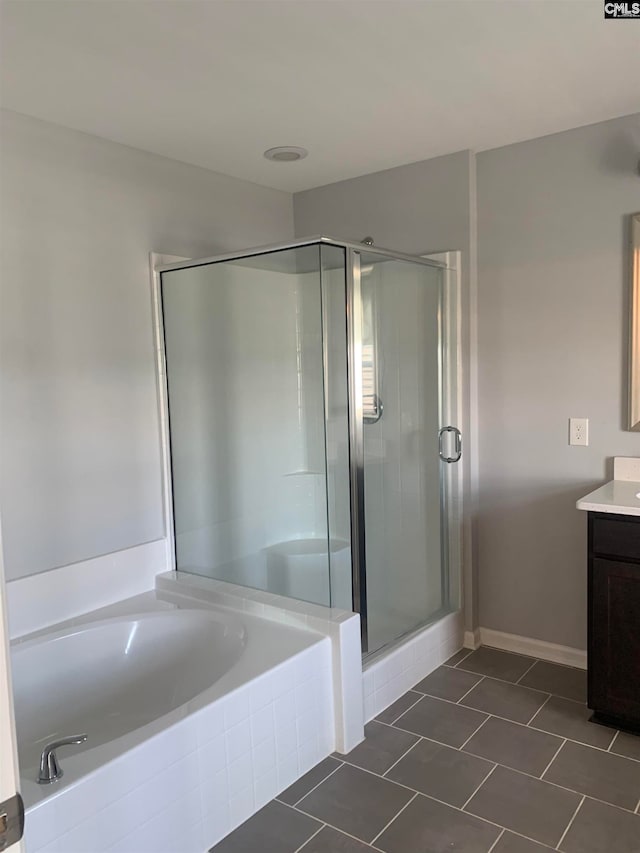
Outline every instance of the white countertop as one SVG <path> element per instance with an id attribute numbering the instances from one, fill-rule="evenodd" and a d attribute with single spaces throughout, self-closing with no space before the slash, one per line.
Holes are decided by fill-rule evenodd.
<path id="1" fill-rule="evenodd" d="M 640 482 L 616 479 L 608 482 L 601 487 L 578 500 L 576 505 L 579 510 L 640 516 L 640 500 L 637 496 L 640 491 Z"/>

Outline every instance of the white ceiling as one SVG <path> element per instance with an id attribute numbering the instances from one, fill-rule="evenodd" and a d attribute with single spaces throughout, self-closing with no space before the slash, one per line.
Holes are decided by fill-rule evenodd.
<path id="1" fill-rule="evenodd" d="M 640 22 L 603 20 L 602 0 L 434 0 L 385 2 L 334 0 L 277 2 L 165 0 L 8 0 L 2 3 L 2 106 L 136 147 L 269 186 L 295 191 L 467 148 L 482 150 L 640 111 Z M 276 145 L 301 145 L 311 152 L 305 160 L 291 164 L 268 162 L 261 152 Z"/>

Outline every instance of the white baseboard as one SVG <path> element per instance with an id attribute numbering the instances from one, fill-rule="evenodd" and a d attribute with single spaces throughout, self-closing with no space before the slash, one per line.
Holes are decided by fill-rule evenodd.
<path id="1" fill-rule="evenodd" d="M 480 644 L 489 646 L 503 650 L 538 658 L 543 660 L 583 669 L 587 669 L 587 655 L 586 651 L 570 647 L 481 627 L 473 633 L 469 632 L 465 633 L 465 648 L 477 648 L 477 645 L 471 645 L 475 634 L 479 634 Z"/>
<path id="2" fill-rule="evenodd" d="M 481 644 L 480 629 L 476 629 L 473 631 L 465 631 L 464 636 L 464 648 L 476 650 Z"/>

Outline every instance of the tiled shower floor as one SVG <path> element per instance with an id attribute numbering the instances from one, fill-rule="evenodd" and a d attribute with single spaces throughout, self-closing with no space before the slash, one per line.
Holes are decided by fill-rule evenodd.
<path id="1" fill-rule="evenodd" d="M 586 672 L 484 647 L 474 652 L 459 652 L 366 726 L 366 740 L 348 755 L 327 758 L 212 849 L 216 853 L 368 853 L 373 850 L 398 853 L 539 853 L 553 849 L 570 853 L 640 853 L 640 738 L 588 722 Z"/>

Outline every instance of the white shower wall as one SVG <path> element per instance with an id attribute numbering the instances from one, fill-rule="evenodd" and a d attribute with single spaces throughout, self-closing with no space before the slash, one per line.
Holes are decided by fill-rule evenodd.
<path id="1" fill-rule="evenodd" d="M 295 540 L 327 540 L 327 531 L 320 293 L 318 273 L 301 274 L 266 271 L 239 265 L 219 264 L 165 273 L 164 304 L 172 443 L 172 457 L 177 555 L 180 568 L 263 589 L 269 588 L 267 565 L 276 544 Z M 328 596 L 328 560 L 322 552 L 314 559 L 324 560 Z"/>
<path id="2" fill-rule="evenodd" d="M 203 265 L 162 274 L 171 427 L 173 480 L 178 567 L 214 578 L 351 609 L 350 512 L 344 255 L 323 256 L 322 283 L 312 254 L 294 258 L 312 272 L 291 272 L 289 261 L 256 259 Z M 447 603 L 442 577 L 440 479 L 437 439 L 439 424 L 439 291 L 437 273 L 424 267 L 395 261 L 365 265 L 362 287 L 369 325 L 374 328 L 378 389 L 385 407 L 379 423 L 364 425 L 366 554 L 370 650 L 377 649 L 436 615 Z M 271 263 L 278 269 L 256 269 Z"/>

